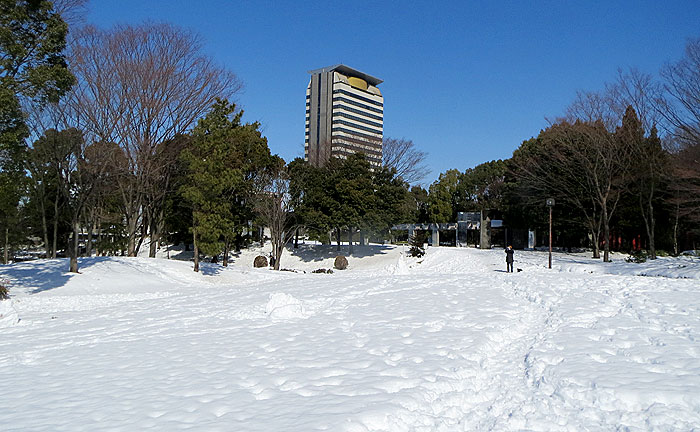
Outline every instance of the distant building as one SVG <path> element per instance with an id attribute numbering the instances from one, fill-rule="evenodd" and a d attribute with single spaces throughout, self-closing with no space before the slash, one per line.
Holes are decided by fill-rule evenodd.
<path id="1" fill-rule="evenodd" d="M 369 162 L 374 166 L 382 166 L 383 110 L 383 96 L 376 86 L 384 81 L 344 65 L 340 64 L 310 71 L 311 77 L 306 94 L 305 160 L 316 166 L 323 166 L 331 156 L 344 158 L 353 153 L 360 152 L 365 153 Z"/>

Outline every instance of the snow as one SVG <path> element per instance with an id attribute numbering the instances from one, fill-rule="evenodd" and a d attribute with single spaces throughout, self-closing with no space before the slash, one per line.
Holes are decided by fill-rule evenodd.
<path id="1" fill-rule="evenodd" d="M 12 300 L 7 300 L 3 301 L 0 301 L 0 329 L 1 329 L 15 325 L 19 322 L 19 317 L 17 311 L 14 307 Z"/>
<path id="2" fill-rule="evenodd" d="M 284 293 L 274 293 L 270 295 L 270 299 L 266 306 L 266 313 L 273 319 L 278 319 L 285 320 L 283 319 L 305 318 L 305 312 L 303 304 L 298 300 L 292 296 Z"/>
<path id="3" fill-rule="evenodd" d="M 253 258 L 264 250 L 241 251 L 228 268 L 203 262 L 201 274 L 191 272 L 191 262 L 158 258 L 92 258 L 80 260 L 81 275 L 68 275 L 66 260 L 45 260 L 0 266 L 0 278 L 11 280 L 11 300 L 0 302 L 0 399 L 0 428 L 4 431 L 118 430 L 285 431 L 333 431 L 612 430 L 692 430 L 700 425 L 700 258 L 689 256 L 633 265 L 616 253 L 609 264 L 582 254 L 554 254 L 553 269 L 547 269 L 547 253 L 516 251 L 515 273 L 506 273 L 503 250 L 429 248 L 423 258 L 407 257 L 407 248 L 388 246 L 357 247 L 347 270 L 315 275 L 311 270 L 333 267 L 335 247 L 306 245 L 299 250 L 285 251 L 281 266 L 298 272 L 251 268 Z M 186 259 L 186 252 L 176 251 L 170 254 Z"/>

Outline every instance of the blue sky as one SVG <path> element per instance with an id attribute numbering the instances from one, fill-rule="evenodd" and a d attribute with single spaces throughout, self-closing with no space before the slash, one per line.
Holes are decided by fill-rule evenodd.
<path id="1" fill-rule="evenodd" d="M 490 160 L 509 158 L 522 141 L 538 134 L 550 118 L 560 115 L 579 90 L 596 90 L 615 78 L 617 69 L 633 67 L 654 74 L 666 63 L 680 59 L 687 39 L 700 37 L 700 1 L 618 1 L 404 2 L 361 1 L 343 2 L 184 0 L 92 0 L 88 21 L 104 28 L 117 23 L 168 22 L 192 29 L 203 37 L 207 53 L 236 73 L 246 87 L 236 102 L 245 110 L 244 120 L 261 122 L 271 150 L 287 160 L 303 155 L 305 95 L 309 71 L 340 62 L 385 80 L 379 87 L 385 98 L 384 136 L 410 139 L 427 154 L 431 173 L 423 182 L 428 185 L 449 168 L 464 170 Z"/>

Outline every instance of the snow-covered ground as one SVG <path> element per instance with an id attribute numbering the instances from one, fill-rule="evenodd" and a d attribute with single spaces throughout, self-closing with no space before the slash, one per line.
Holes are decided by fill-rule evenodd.
<path id="1" fill-rule="evenodd" d="M 142 258 L 94 258 L 80 260 L 82 275 L 68 275 L 66 260 L 48 260 L 0 266 L 0 278 L 10 279 L 12 300 L 0 303 L 0 431 L 198 430 L 203 431 L 331 431 L 690 430 L 700 427 L 700 258 L 662 258 L 652 263 L 629 264 L 618 254 L 607 265 L 582 254 L 555 254 L 553 269 L 547 269 L 547 253 L 516 251 L 516 273 L 506 273 L 502 250 L 431 248 L 423 259 L 405 257 L 403 247 L 377 246 L 358 248 L 348 270 L 331 274 L 311 274 L 317 268 L 332 268 L 334 248 L 308 246 L 283 257 L 282 266 L 300 273 L 250 268 L 256 251 L 243 251 L 228 268 L 204 263 L 201 274 L 192 273 L 189 261 Z"/>

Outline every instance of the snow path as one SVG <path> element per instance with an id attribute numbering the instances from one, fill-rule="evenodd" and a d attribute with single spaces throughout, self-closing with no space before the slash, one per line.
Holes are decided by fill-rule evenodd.
<path id="1" fill-rule="evenodd" d="M 140 259 L 94 259 L 83 266 L 83 274 L 70 277 L 60 271 L 64 260 L 0 267 L 0 276 L 15 280 L 12 303 L 22 321 L 4 328 L 0 346 L 0 393 L 5 407 L 0 413 L 1 431 L 203 430 L 284 431 L 337 430 L 347 431 L 596 430 L 691 430 L 700 424 L 700 262 L 651 263 L 655 268 L 584 264 L 582 257 L 559 257 L 554 269 L 546 270 L 546 254 L 516 252 L 516 274 L 505 273 L 502 252 L 432 247 L 424 259 L 403 258 L 400 248 L 385 251 L 382 256 L 350 260 L 351 270 L 330 275 L 275 272 L 237 267 L 223 270 L 205 265 L 204 275 L 195 275 L 186 262 Z M 288 261 L 295 265 L 316 268 L 327 262 Z M 667 277 L 632 276 L 654 272 Z"/>

